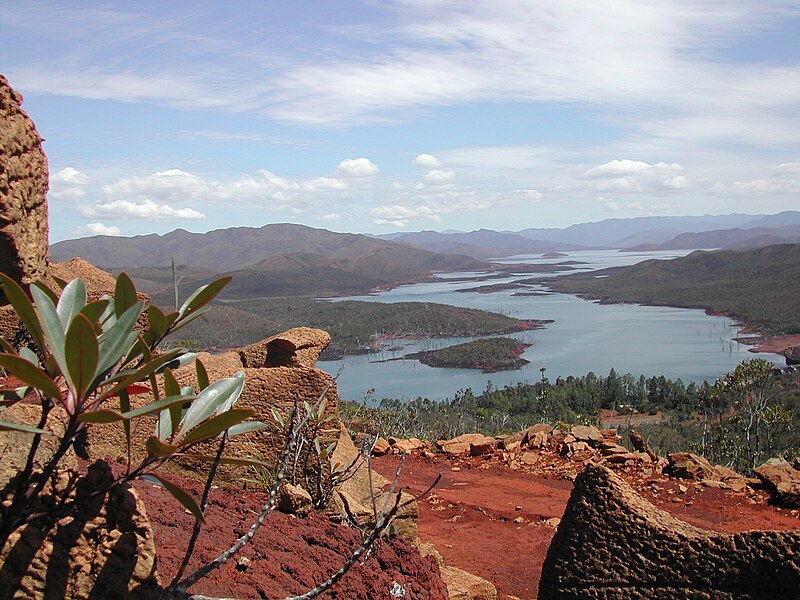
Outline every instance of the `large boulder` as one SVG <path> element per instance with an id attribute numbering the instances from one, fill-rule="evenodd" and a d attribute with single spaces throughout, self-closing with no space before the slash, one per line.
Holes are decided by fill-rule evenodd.
<path id="1" fill-rule="evenodd" d="M 754 469 L 755 473 L 769 488 L 776 503 L 793 508 L 800 508 L 800 472 L 784 459 L 775 458 L 769 460 L 764 464 Z"/>
<path id="2" fill-rule="evenodd" d="M 717 474 L 713 466 L 704 458 L 695 454 L 686 452 L 670 453 L 667 458 L 669 464 L 663 471 L 673 477 L 698 481 L 718 479 Z"/>
<path id="3" fill-rule="evenodd" d="M 69 598 L 75 600 L 86 600 L 104 598 L 125 598 L 129 600 L 143 600 L 159 597 L 159 582 L 156 572 L 156 553 L 152 530 L 144 507 L 135 490 L 126 485 L 113 488 L 111 492 L 102 492 L 114 480 L 109 466 L 101 461 L 90 466 L 87 474 L 75 481 L 73 472 L 58 471 L 33 510 L 53 511 L 64 501 L 80 500 L 75 509 L 61 519 L 35 521 L 14 532 L 0 552 L 0 597 L 31 600 L 46 598 Z"/>
<path id="4" fill-rule="evenodd" d="M 47 273 L 49 255 L 46 193 L 48 189 L 48 173 L 47 160 L 42 148 L 42 140 L 30 118 L 21 108 L 22 96 L 11 88 L 6 78 L 0 75 L 0 271 L 22 284 L 29 284 L 43 279 Z"/>
<path id="5" fill-rule="evenodd" d="M 795 598 L 800 587 L 800 531 L 751 531 L 734 534 L 724 534 L 704 530 L 681 521 L 654 506 L 635 492 L 627 483 L 604 466 L 590 465 L 575 479 L 575 487 L 544 562 L 538 596 L 540 600 L 559 598 L 643 598 L 659 599 L 690 598 L 754 599 Z"/>

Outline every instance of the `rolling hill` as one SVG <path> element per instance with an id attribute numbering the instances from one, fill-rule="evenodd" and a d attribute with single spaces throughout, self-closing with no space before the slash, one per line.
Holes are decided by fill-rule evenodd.
<path id="1" fill-rule="evenodd" d="M 696 251 L 685 257 L 668 260 L 648 260 L 629 267 L 620 267 L 584 274 L 567 275 L 547 282 L 552 289 L 598 299 L 607 302 L 629 302 L 705 309 L 729 314 L 772 333 L 800 333 L 800 244 L 784 244 L 744 250 Z"/>

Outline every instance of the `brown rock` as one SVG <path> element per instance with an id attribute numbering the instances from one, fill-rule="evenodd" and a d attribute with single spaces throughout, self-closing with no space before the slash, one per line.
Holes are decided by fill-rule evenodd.
<path id="1" fill-rule="evenodd" d="M 390 438 L 389 442 L 393 451 L 397 453 L 409 453 L 424 449 L 428 446 L 424 441 L 417 438 L 402 439 Z"/>
<path id="2" fill-rule="evenodd" d="M 287 514 L 293 514 L 302 516 L 306 516 L 312 507 L 312 499 L 309 493 L 300 486 L 289 483 L 284 483 L 280 489 L 278 505 L 279 510 Z"/>
<path id="3" fill-rule="evenodd" d="M 0 490 L 25 466 L 33 437 L 30 433 L 0 430 Z M 57 449 L 61 438 L 66 430 L 67 414 L 62 408 L 58 407 L 50 411 L 44 429 L 53 435 L 42 435 L 34 459 L 34 468 L 40 468 L 53 456 Z M 19 402 L 2 411 L 2 420 L 13 423 L 34 426 L 38 426 L 41 419 L 41 406 Z M 77 461 L 74 450 L 70 449 L 59 462 L 59 468 L 64 470 L 77 468 Z"/>
<path id="4" fill-rule="evenodd" d="M 604 439 L 604 437 L 600 430 L 595 427 L 589 426 L 579 426 L 581 425 L 571 428 L 570 432 L 575 438 L 577 440 L 588 442 L 599 442 Z"/>
<path id="5" fill-rule="evenodd" d="M 490 454 L 494 453 L 495 449 L 494 440 L 489 440 L 487 437 L 487 441 L 476 443 L 470 443 L 469 448 L 469 454 L 472 456 L 478 456 Z"/>
<path id="6" fill-rule="evenodd" d="M 304 327 L 297 327 L 246 347 L 239 350 L 242 363 L 247 367 L 254 368 L 276 366 L 283 366 L 295 364 L 313 368 L 319 356 L 331 341 L 330 335 L 323 330 Z"/>
<path id="7" fill-rule="evenodd" d="M 669 454 L 667 458 L 669 463 L 667 468 L 665 468 L 665 473 L 673 477 L 700 481 L 706 479 L 715 479 L 716 473 L 713 466 L 703 457 L 691 453 L 683 452 Z"/>
<path id="8" fill-rule="evenodd" d="M 785 460 L 772 458 L 764 464 L 754 469 L 759 478 L 767 485 L 775 501 L 785 506 L 796 508 L 800 508 L 800 471 L 796 470 Z"/>
<path id="9" fill-rule="evenodd" d="M 107 464 L 100 461 L 90 466 L 88 473 L 72 486 L 70 472 L 60 471 L 41 498 L 42 508 L 65 496 L 65 490 L 69 488 L 68 499 L 83 498 L 72 514 L 51 525 L 40 521 L 32 523 L 13 533 L 0 552 L 0 588 L 8 597 L 29 599 L 50 598 L 68 598 L 78 600 L 101 598 L 121 598 L 143 600 L 159 597 L 155 548 L 152 530 L 143 504 L 134 490 L 127 486 L 116 487 L 110 492 L 93 496 L 88 495 L 106 487 L 113 478 Z"/>
<path id="10" fill-rule="evenodd" d="M 800 586 L 800 531 L 754 531 L 732 534 L 705 531 L 676 519 L 639 496 L 627 483 L 602 466 L 588 465 L 577 478 L 565 514 L 549 548 L 543 568 L 538 595 L 540 600 L 559 598 L 648 598 L 652 599 L 701 598 L 794 598 Z"/>
<path id="11" fill-rule="evenodd" d="M 444 566 L 441 570 L 442 578 L 447 585 L 449 600 L 497 600 L 497 591 L 494 585 L 490 582 L 473 574 L 467 572 L 452 566 Z"/>
<path id="12" fill-rule="evenodd" d="M 376 456 L 382 456 L 390 453 L 391 447 L 388 441 L 382 437 L 378 437 L 375 442 L 372 448 L 372 454 Z"/>
<path id="13" fill-rule="evenodd" d="M 22 96 L 11 88 L 6 78 L 0 75 L 0 270 L 19 283 L 28 284 L 44 279 L 49 263 L 47 208 L 48 173 L 47 160 L 41 146 L 42 140 L 30 118 L 21 108 Z"/>
<path id="14" fill-rule="evenodd" d="M 450 440 L 441 440 L 436 443 L 441 451 L 447 454 L 462 454 L 470 451 L 470 444 L 482 444 L 487 443 L 494 444 L 493 438 L 489 438 L 479 433 L 474 433 L 470 434 L 464 434 Z"/>

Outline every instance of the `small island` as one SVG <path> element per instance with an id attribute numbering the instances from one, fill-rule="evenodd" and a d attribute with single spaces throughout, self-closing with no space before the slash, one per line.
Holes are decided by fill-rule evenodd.
<path id="1" fill-rule="evenodd" d="M 451 346 L 437 350 L 419 352 L 406 355 L 403 359 L 415 359 L 428 366 L 444 368 L 460 368 L 479 369 L 486 373 L 508 370 L 517 370 L 530 363 L 520 356 L 529 345 L 514 339 L 496 337 L 476 340 Z"/>

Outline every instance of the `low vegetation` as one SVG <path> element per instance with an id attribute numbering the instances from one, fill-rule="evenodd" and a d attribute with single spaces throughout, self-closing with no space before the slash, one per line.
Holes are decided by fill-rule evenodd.
<path id="1" fill-rule="evenodd" d="M 542 380 L 534 384 L 520 383 L 499 388 L 489 383 L 483 393 L 477 394 L 470 389 L 459 391 L 451 401 L 439 402 L 420 397 L 413 400 L 383 399 L 373 403 L 369 397 L 363 403 L 345 403 L 344 413 L 348 419 L 370 420 L 381 431 L 397 435 L 431 440 L 448 439 L 464 433 L 479 431 L 487 435 L 511 433 L 540 422 L 559 424 L 563 427 L 576 424 L 602 425 L 603 414 L 630 415 L 630 421 L 652 421 L 635 428 L 647 436 L 651 445 L 660 453 L 691 450 L 705 456 L 715 463 L 727 465 L 744 472 L 774 455 L 793 459 L 800 451 L 800 372 L 777 371 L 766 360 L 746 361 L 714 385 L 697 385 L 659 376 L 636 378 L 629 374 L 620 376 L 612 369 L 606 378 L 590 373 L 584 376 L 560 378 L 551 383 L 542 371 Z M 636 419 L 649 414 L 653 419 Z"/>
<path id="2" fill-rule="evenodd" d="M 351 301 L 332 302 L 315 300 L 311 298 L 293 298 L 289 299 L 266 299 L 214 304 L 204 321 L 194 323 L 181 332 L 182 337 L 193 341 L 200 347 L 226 347 L 249 344 L 297 326 L 315 327 L 328 331 L 334 339 L 322 358 L 332 359 L 347 354 L 363 353 L 373 350 L 390 337 L 462 337 L 500 335 L 541 327 L 545 323 L 540 321 L 524 321 L 496 313 L 433 303 L 418 303 L 414 302 L 390 303 Z"/>
<path id="3" fill-rule="evenodd" d="M 767 332 L 776 333 L 800 333 L 800 302 L 797 292 L 800 287 L 800 244 L 783 244 L 756 249 L 733 251 L 696 251 L 685 257 L 671 260 L 650 260 L 631 266 L 566 276 L 547 282 L 556 291 L 573 293 L 607 302 L 629 302 L 705 309 L 716 312 L 729 314 Z"/>

